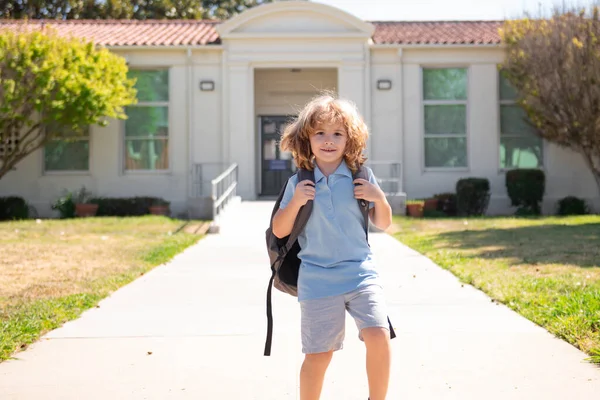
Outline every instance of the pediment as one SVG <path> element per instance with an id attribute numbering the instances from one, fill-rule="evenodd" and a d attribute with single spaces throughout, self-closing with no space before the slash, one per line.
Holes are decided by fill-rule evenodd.
<path id="1" fill-rule="evenodd" d="M 245 37 L 270 36 L 274 37 L 313 36 L 334 36 L 371 37 L 374 31 L 373 25 L 365 22 L 345 12 L 333 7 L 321 4 L 304 1 L 280 1 L 259 6 L 251 9 L 233 18 L 217 27 L 220 37 L 224 39 L 239 37 Z"/>

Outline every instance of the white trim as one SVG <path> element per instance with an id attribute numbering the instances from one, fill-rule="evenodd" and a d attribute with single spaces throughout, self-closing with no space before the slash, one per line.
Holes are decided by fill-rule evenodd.
<path id="1" fill-rule="evenodd" d="M 363 93 L 365 113 L 364 118 L 369 132 L 372 133 L 371 129 L 372 125 L 372 87 L 371 80 L 373 79 L 372 75 L 371 60 L 371 51 L 369 48 L 368 43 L 365 43 L 364 48 L 365 55 L 364 80 L 364 93 Z M 372 134 L 369 134 L 367 142 L 367 155 L 368 160 L 373 160 L 373 143 Z"/>
<path id="2" fill-rule="evenodd" d="M 231 33 L 227 35 L 226 39 L 265 39 L 276 40 L 299 39 L 306 39 L 323 38 L 330 39 L 346 38 L 348 39 L 365 38 L 365 34 L 353 32 L 242 32 L 240 33 Z"/>
<path id="3" fill-rule="evenodd" d="M 444 64 L 431 66 L 427 65 L 421 65 L 419 70 L 420 80 L 419 78 L 420 92 L 421 113 L 420 128 L 420 144 L 422 151 L 420 152 L 421 162 L 421 168 L 423 173 L 430 172 L 451 172 L 462 171 L 466 172 L 470 171 L 471 158 L 470 149 L 470 116 L 469 95 L 471 68 L 467 65 L 448 65 Z M 465 69 L 467 74 L 466 79 L 466 99 L 456 100 L 424 100 L 424 76 L 423 71 L 426 69 Z M 425 106 L 435 106 L 438 105 L 465 105 L 465 134 L 426 134 L 425 129 Z M 429 138 L 465 138 L 466 165 L 459 167 L 430 167 L 426 166 L 426 150 L 425 141 Z"/>
<path id="4" fill-rule="evenodd" d="M 279 2 L 269 3 L 254 7 L 214 27 L 221 39 L 226 39 L 232 37 L 233 31 L 248 22 L 254 19 L 281 12 L 300 11 L 307 11 L 315 14 L 319 14 L 345 22 L 362 32 L 362 37 L 369 37 L 373 36 L 375 29 L 374 25 L 356 17 L 351 14 L 331 6 L 318 3 L 303 1 L 281 1 Z M 280 34 L 271 33 L 275 36 Z"/>
<path id="5" fill-rule="evenodd" d="M 249 65 L 246 72 L 247 98 L 246 97 L 247 111 L 247 125 L 251 131 L 253 140 L 249 141 L 252 143 L 253 148 L 250 149 L 250 154 L 256 154 L 256 139 L 257 131 L 252 129 L 255 125 L 256 106 L 255 97 L 255 66 Z M 250 188 L 254 187 L 254 194 L 251 195 L 253 200 L 257 198 L 258 194 L 256 191 L 256 186 L 257 168 L 262 168 L 256 164 L 256 157 L 251 157 L 251 163 L 254 164 L 254 185 L 250 185 Z M 238 162 L 237 160 L 233 162 Z"/>
<path id="6" fill-rule="evenodd" d="M 228 55 L 228 51 L 224 51 L 222 55 L 221 82 L 221 127 L 220 131 L 221 161 L 229 164 L 229 145 L 230 141 L 229 134 L 229 94 L 229 77 L 228 70 L 229 66 Z"/>
<path id="7" fill-rule="evenodd" d="M 128 105 L 127 107 L 160 107 L 160 106 L 164 107 L 168 107 L 170 103 L 170 101 L 158 101 L 154 102 L 148 101 L 142 101 L 144 102 L 139 102 L 135 104 Z"/>
<path id="8" fill-rule="evenodd" d="M 187 134 L 187 143 L 188 149 L 186 171 L 187 171 L 186 182 L 186 205 L 191 195 L 191 189 L 193 184 L 192 179 L 193 164 L 194 128 L 194 118 L 195 112 L 194 108 L 193 83 L 194 82 L 193 75 L 193 68 L 192 51 L 189 47 L 186 52 L 187 57 L 186 62 L 187 66 L 186 71 L 186 94 L 187 124 L 186 128 Z M 188 218 L 190 210 L 188 206 Z"/>
<path id="9" fill-rule="evenodd" d="M 399 191 L 404 193 L 405 181 L 405 174 L 406 160 L 405 156 L 406 142 L 406 104 L 404 95 L 405 91 L 404 83 L 404 74 L 405 66 L 403 58 L 403 51 L 400 47 L 397 52 L 398 57 L 399 79 L 399 88 L 398 93 L 400 104 L 400 108 L 399 127 L 401 131 L 400 149 L 398 149 L 398 153 L 400 156 L 400 184 Z"/>
<path id="10" fill-rule="evenodd" d="M 430 44 L 405 44 L 392 43 L 388 44 L 372 44 L 369 46 L 373 49 L 408 49 L 406 50 L 415 49 L 449 49 L 447 48 L 456 49 L 470 49 L 493 48 L 505 48 L 504 44 L 436 44 L 438 43 Z"/>
<path id="11" fill-rule="evenodd" d="M 213 44 L 207 44 L 203 45 L 121 45 L 100 45 L 100 46 L 112 51 L 125 50 L 152 50 L 150 51 L 163 50 L 176 51 L 187 50 L 218 51 L 223 51 L 224 49 L 223 45 Z"/>

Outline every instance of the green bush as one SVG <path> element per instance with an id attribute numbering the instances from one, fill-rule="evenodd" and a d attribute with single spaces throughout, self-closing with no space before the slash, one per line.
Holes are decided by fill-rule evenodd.
<path id="1" fill-rule="evenodd" d="M 461 216 L 479 216 L 484 215 L 489 204 L 490 194 L 490 187 L 489 180 L 485 178 L 463 178 L 458 181 L 456 185 L 457 201 L 457 214 Z"/>
<path id="2" fill-rule="evenodd" d="M 536 169 L 516 169 L 507 171 L 505 181 L 508 195 L 511 200 L 511 205 L 520 208 L 516 211 L 518 215 L 537 215 L 541 214 L 540 202 L 541 204 L 545 190 L 545 174 L 542 170 Z"/>
<path id="3" fill-rule="evenodd" d="M 90 199 L 90 203 L 98 204 L 97 216 L 139 216 L 149 214 L 149 206 L 156 204 L 166 203 L 164 200 L 156 197 L 133 197 L 131 198 L 94 198 Z"/>
<path id="4" fill-rule="evenodd" d="M 52 204 L 51 209 L 59 211 L 60 217 L 62 219 L 75 218 L 75 203 L 73 199 L 73 192 L 67 192 L 60 197 Z"/>
<path id="5" fill-rule="evenodd" d="M 438 200 L 437 207 L 437 211 L 441 212 L 448 216 L 456 216 L 457 212 L 457 198 L 455 193 L 448 192 L 444 193 L 435 194 L 433 197 Z"/>
<path id="6" fill-rule="evenodd" d="M 568 215 L 584 215 L 589 213 L 589 209 L 585 201 L 585 200 L 578 198 L 574 196 L 568 196 L 558 201 L 557 208 L 557 214 L 565 216 Z"/>
<path id="7" fill-rule="evenodd" d="M 23 198 L 15 196 L 11 196 L 7 197 L 0 197 L 0 221 L 7 220 L 12 220 L 27 219 L 29 216 L 29 210 L 28 206 L 26 202 Z"/>

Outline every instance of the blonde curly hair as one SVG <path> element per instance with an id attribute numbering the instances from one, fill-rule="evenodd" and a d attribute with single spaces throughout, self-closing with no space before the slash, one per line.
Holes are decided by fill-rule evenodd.
<path id="1" fill-rule="evenodd" d="M 296 167 L 313 170 L 313 163 L 314 155 L 311 150 L 310 141 L 310 136 L 315 133 L 318 127 L 324 124 L 339 124 L 345 128 L 348 137 L 344 154 L 344 160 L 354 174 L 367 160 L 363 153 L 369 134 L 367 126 L 353 103 L 347 100 L 338 98 L 329 93 L 320 95 L 312 99 L 300 112 L 297 118 L 287 125 L 283 133 L 280 145 L 281 151 L 291 151 Z"/>

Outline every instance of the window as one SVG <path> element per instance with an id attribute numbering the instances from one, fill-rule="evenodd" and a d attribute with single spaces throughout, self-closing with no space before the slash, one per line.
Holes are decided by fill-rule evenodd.
<path id="1" fill-rule="evenodd" d="M 467 167 L 467 68 L 449 68 L 439 69 L 423 69 L 424 140 L 425 158 L 425 168 L 458 168 Z"/>
<path id="2" fill-rule="evenodd" d="M 500 110 L 500 169 L 527 168 L 540 168 L 543 164 L 543 142 L 541 138 L 535 134 L 532 128 L 526 121 L 526 116 L 525 112 L 515 101 L 516 97 L 516 93 L 507 80 L 500 73 L 499 78 Z"/>
<path id="3" fill-rule="evenodd" d="M 169 126 L 169 87 L 168 70 L 129 70 L 129 77 L 136 78 L 136 84 L 138 103 L 126 108 L 127 119 L 125 123 L 124 154 L 125 170 L 167 170 L 169 166 L 168 150 Z"/>
<path id="4" fill-rule="evenodd" d="M 89 127 L 84 128 L 83 132 L 77 134 L 68 128 L 61 127 L 52 124 L 45 128 L 53 132 L 53 138 L 44 146 L 44 172 L 57 172 L 64 171 L 77 172 L 89 170 L 90 147 L 89 138 Z"/>

